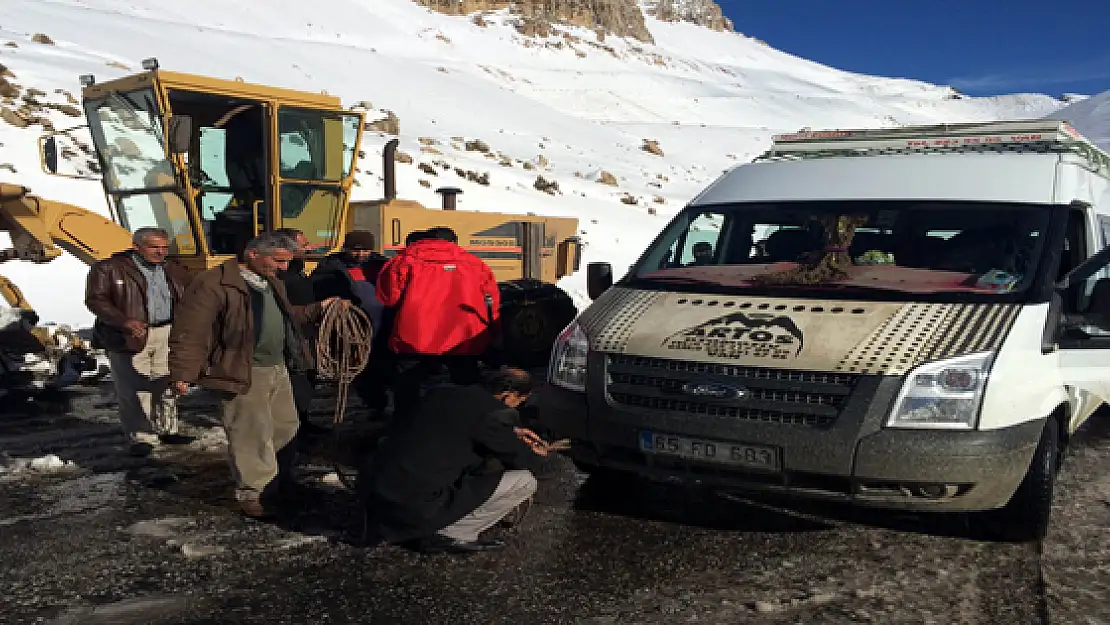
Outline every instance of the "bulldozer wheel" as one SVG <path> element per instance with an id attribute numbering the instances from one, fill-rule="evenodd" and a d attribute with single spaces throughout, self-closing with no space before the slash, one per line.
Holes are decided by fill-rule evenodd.
<path id="1" fill-rule="evenodd" d="M 553 343 L 559 332 L 569 324 L 577 314 L 577 310 L 570 298 L 560 290 L 558 295 L 542 299 L 511 304 L 502 309 L 502 329 L 504 333 L 504 345 L 509 357 L 518 365 L 538 366 L 546 363 Z"/>

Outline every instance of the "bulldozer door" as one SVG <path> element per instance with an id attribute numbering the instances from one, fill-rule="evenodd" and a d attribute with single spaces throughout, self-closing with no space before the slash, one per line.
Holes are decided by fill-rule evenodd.
<path id="1" fill-rule="evenodd" d="M 541 222 L 531 222 L 521 221 L 523 256 L 522 278 L 542 280 L 542 253 L 545 237 L 545 224 Z"/>
<path id="2" fill-rule="evenodd" d="M 195 255 L 198 251 L 187 202 L 175 169 L 168 157 L 162 120 L 154 90 L 149 87 L 128 92 L 114 92 L 100 98 L 88 99 L 85 104 L 89 127 L 103 172 L 103 184 L 122 226 L 132 232 L 141 227 L 159 227 L 170 234 L 170 253 L 174 255 Z"/>
<path id="3" fill-rule="evenodd" d="M 267 170 L 267 136 L 270 124 L 269 108 L 261 102 L 212 94 L 180 90 L 169 90 L 168 95 L 172 113 L 188 115 L 193 118 L 194 134 L 187 173 L 193 189 L 200 222 L 210 253 L 217 256 L 238 254 L 252 237 L 272 224 L 267 206 L 272 206 Z"/>
<path id="4" fill-rule="evenodd" d="M 353 170 L 361 128 L 361 116 L 355 114 L 280 106 L 277 113 L 276 126 L 278 141 L 277 167 L 279 182 L 279 200 L 278 227 L 295 228 L 303 232 L 309 243 L 308 255 L 319 256 L 336 247 L 348 200 L 348 192 L 353 179 Z"/>

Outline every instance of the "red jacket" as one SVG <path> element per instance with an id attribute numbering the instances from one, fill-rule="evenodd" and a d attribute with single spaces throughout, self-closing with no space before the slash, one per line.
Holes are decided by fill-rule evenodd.
<path id="1" fill-rule="evenodd" d="M 376 295 L 385 306 L 397 308 L 388 345 L 397 354 L 445 355 L 481 355 L 490 347 L 499 319 L 500 295 L 494 274 L 482 260 L 453 243 L 435 239 L 413 242 L 384 265 L 378 277 Z"/>

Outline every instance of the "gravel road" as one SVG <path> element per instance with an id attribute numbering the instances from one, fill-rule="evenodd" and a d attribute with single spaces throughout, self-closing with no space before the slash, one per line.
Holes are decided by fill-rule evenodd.
<path id="1" fill-rule="evenodd" d="M 727 499 L 642 483 L 616 491 L 587 480 L 564 461 L 554 477 L 541 482 L 536 505 L 522 527 L 504 531 L 511 544 L 502 553 L 424 556 L 391 546 L 365 550 L 350 540 L 359 521 L 350 497 L 335 478 L 327 439 L 316 446 L 302 467 L 303 511 L 272 524 L 245 519 L 235 513 L 214 410 L 201 396 L 187 398 L 183 415 L 199 441 L 185 449 L 161 450 L 145 462 L 126 457 L 116 425 L 111 387 L 74 390 L 56 401 L 8 405 L 0 420 L 0 451 L 9 456 L 0 481 L 0 623 L 130 623 L 574 623 L 599 624 L 713 623 L 1110 623 L 1110 548 L 1103 534 L 1110 517 L 1110 417 L 1099 416 L 1074 440 L 1057 493 L 1054 528 L 1043 545 L 990 543 L 966 538 L 974 522 L 964 518 L 921 518 L 825 507 L 788 510 L 774 503 Z M 20 468 L 20 459 L 54 454 L 74 465 L 50 469 Z M 357 405 L 344 432 L 365 427 Z M 316 419 L 328 421 L 328 397 L 320 397 Z"/>

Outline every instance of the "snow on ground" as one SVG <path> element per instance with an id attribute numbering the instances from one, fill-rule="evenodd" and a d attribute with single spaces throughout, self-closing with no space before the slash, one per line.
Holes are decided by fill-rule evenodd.
<path id="1" fill-rule="evenodd" d="M 483 27 L 468 18 L 436 14 L 408 0 L 318 0 L 308 3 L 285 0 L 197 0 L 183 5 L 152 0 L 6 0 L 0 4 L 0 62 L 16 75 L 13 82 L 45 92 L 47 101 L 65 103 L 57 88 L 77 94 L 79 74 L 93 73 L 100 82 L 139 70 L 141 58 L 158 57 L 162 68 L 336 94 L 348 105 L 366 100 L 401 117 L 401 150 L 419 157 L 419 137 L 436 137 L 445 154 L 398 166 L 398 195 L 438 207 L 434 189 L 447 183 L 463 188 L 459 209 L 577 216 L 586 246 L 582 262 L 608 260 L 620 275 L 682 204 L 724 170 L 749 160 L 769 144 L 771 134 L 806 127 L 858 127 L 1044 117 L 1064 105 L 1049 96 L 1028 94 L 966 99 L 949 88 L 911 80 L 878 78 L 841 71 L 783 53 L 745 36 L 646 18 L 655 46 L 609 36 L 600 41 L 592 31 L 561 27 L 545 40 L 519 36 L 507 14 L 493 15 Z M 19 130 L 0 121 L 0 180 L 25 185 L 43 196 L 107 212 L 99 183 L 55 178 L 39 173 L 36 143 L 40 128 Z M 81 300 L 86 267 L 68 256 L 43 267 L 8 262 L 2 269 L 21 286 L 43 320 L 85 325 L 92 321 Z M 380 149 L 389 137 L 368 132 L 355 200 L 380 197 Z M 491 173 L 489 187 L 442 175 L 421 188 L 417 163 L 441 158 L 463 169 Z M 451 146 L 453 136 L 482 140 L 515 161 L 512 168 Z M 581 304 L 584 300 L 584 270 L 560 282 Z M 532 188 L 537 175 L 559 182 L 561 194 L 550 196 Z M 84 122 L 52 112 L 50 118 L 61 129 Z M 663 157 L 641 150 L 645 138 L 658 140 Z M 618 187 L 596 183 L 602 169 L 616 176 Z M 46 33 L 55 45 L 34 43 L 34 33 Z M 620 202 L 626 192 L 637 199 L 636 205 Z M 521 168 L 523 160 L 538 164 L 536 171 Z"/>
<path id="2" fill-rule="evenodd" d="M 71 471 L 76 469 L 76 464 L 72 461 L 64 460 L 54 454 L 31 458 L 13 458 L 0 451 L 0 479 L 7 477 L 29 473 L 40 473 L 62 471 Z"/>

